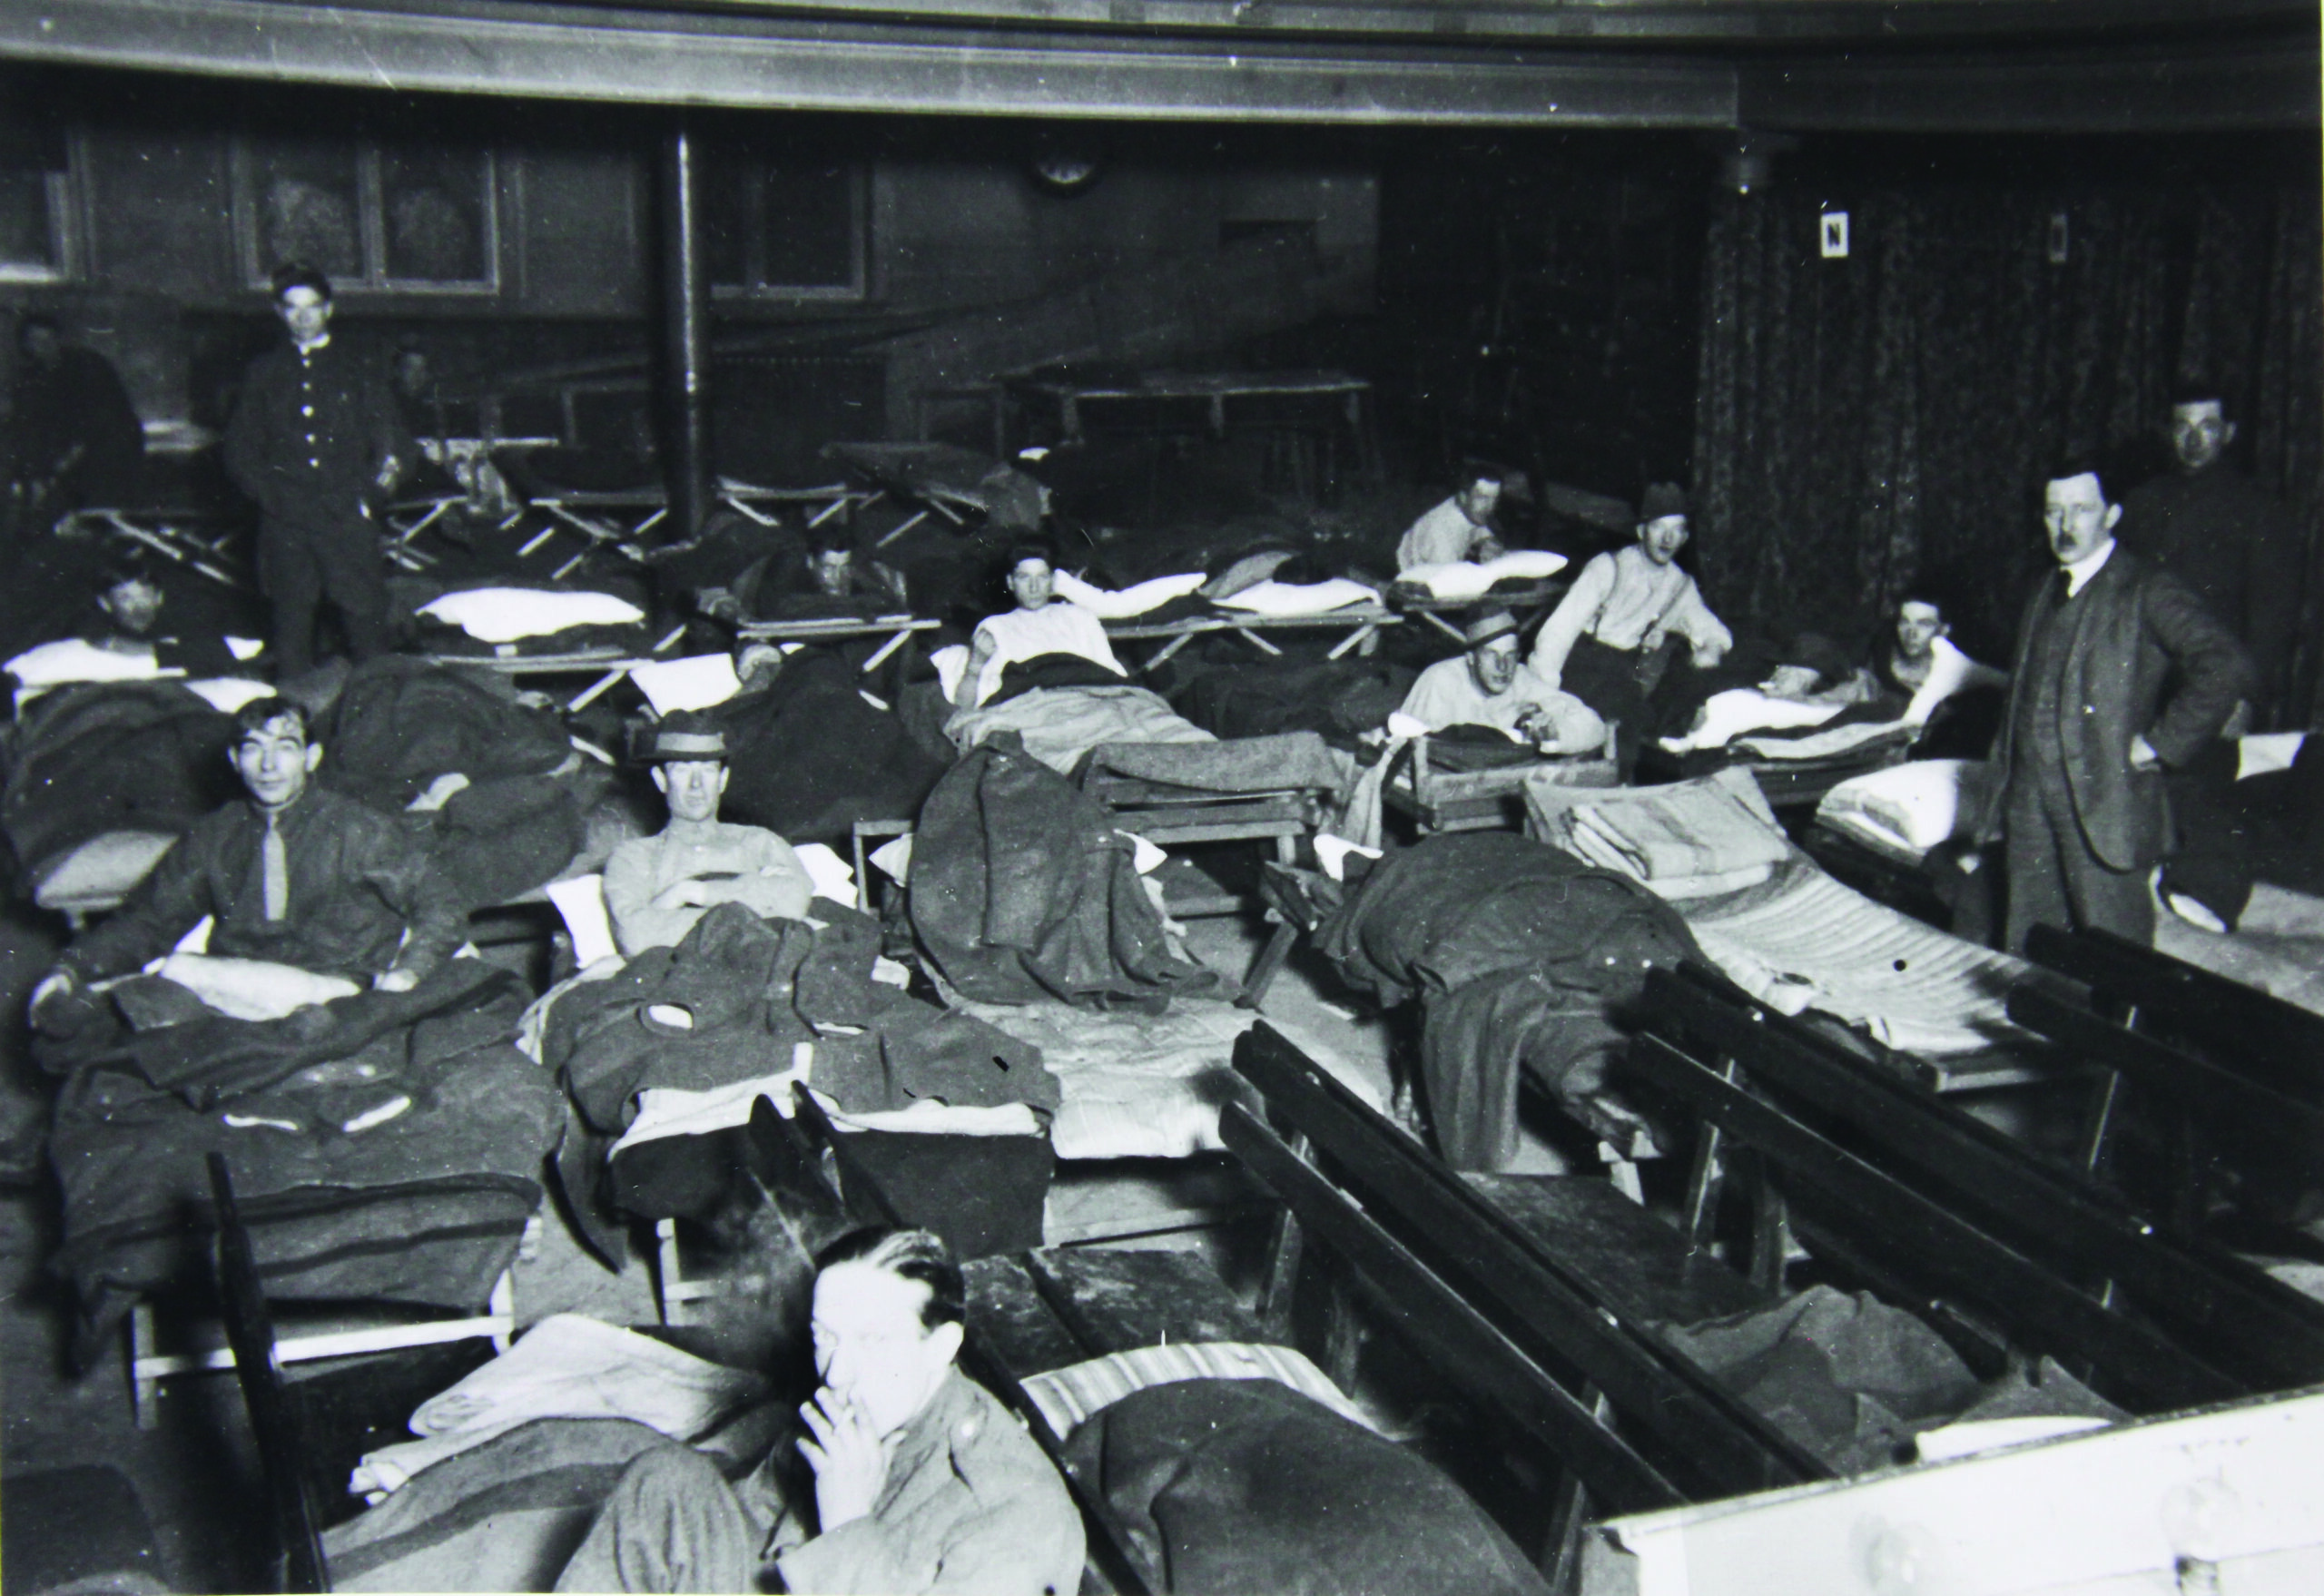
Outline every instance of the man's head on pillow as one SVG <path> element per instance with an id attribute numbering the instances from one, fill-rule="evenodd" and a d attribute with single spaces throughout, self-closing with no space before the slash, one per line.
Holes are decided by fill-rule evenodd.
<path id="1" fill-rule="evenodd" d="M 830 597 L 846 597 L 852 595 L 854 558 L 852 534 L 833 521 L 810 532 L 806 558 L 810 572 L 820 593 Z"/>
<path id="2" fill-rule="evenodd" d="M 1497 695 L 1507 691 L 1514 680 L 1521 661 L 1515 617 L 1507 610 L 1496 608 L 1480 613 L 1472 618 L 1463 631 L 1470 670 L 1479 688 L 1488 695 Z"/>
<path id="3" fill-rule="evenodd" d="M 1054 596 L 1054 562 L 1051 550 L 1043 544 L 1022 544 L 1012 548 L 1006 558 L 1005 583 L 1019 609 L 1037 611 L 1047 606 Z"/>
<path id="4" fill-rule="evenodd" d="M 142 565 L 125 562 L 106 572 L 96 602 L 123 633 L 141 637 L 150 634 L 159 618 L 164 601 L 163 590 Z"/>
<path id="5" fill-rule="evenodd" d="M 309 741 L 306 712 L 298 703 L 270 695 L 246 703 L 236 714 L 236 732 L 229 757 L 253 800 L 265 811 L 281 811 L 298 802 L 323 755 L 321 744 Z"/>

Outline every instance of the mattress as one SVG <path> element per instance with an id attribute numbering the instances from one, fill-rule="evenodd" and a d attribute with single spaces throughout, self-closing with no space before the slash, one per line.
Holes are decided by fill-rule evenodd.
<path id="1" fill-rule="evenodd" d="M 2026 1036 L 2005 1017 L 2008 988 L 2032 970 L 2024 961 L 1967 942 L 1861 896 L 1802 858 L 1794 858 L 1764 886 L 1680 909 L 1699 945 L 1730 979 L 1758 1000 L 1785 1013 L 1817 1010 L 1832 1016 L 1891 1048 L 1932 1056 L 1971 1053 Z"/>

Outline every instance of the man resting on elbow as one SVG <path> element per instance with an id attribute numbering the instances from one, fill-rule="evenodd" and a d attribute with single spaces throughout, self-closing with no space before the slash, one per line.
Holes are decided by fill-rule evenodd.
<path id="1" fill-rule="evenodd" d="M 665 829 L 654 837 L 626 841 L 614 849 L 605 870 L 604 891 L 618 947 L 630 957 L 647 948 L 676 946 L 712 905 L 737 901 L 764 919 L 803 919 L 813 892 L 810 878 L 793 850 L 783 838 L 763 828 L 721 823 L 716 816 L 730 775 L 723 732 L 700 712 L 678 711 L 665 718 L 656 729 L 652 778 L 667 801 L 670 819 Z"/>
<path id="2" fill-rule="evenodd" d="M 241 708 L 229 756 L 249 795 L 205 816 L 169 851 L 117 915 L 79 938 L 34 991 L 34 1020 L 97 980 L 128 973 L 167 953 L 206 916 L 214 921 L 206 951 L 212 956 L 287 967 L 398 992 L 409 990 L 465 938 L 465 918 L 453 893 L 432 868 L 420 842 L 390 817 L 311 783 L 325 750 L 310 739 L 303 708 L 271 695 Z"/>

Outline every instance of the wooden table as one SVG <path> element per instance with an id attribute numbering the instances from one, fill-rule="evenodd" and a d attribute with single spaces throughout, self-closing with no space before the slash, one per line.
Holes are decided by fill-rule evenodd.
<path id="1" fill-rule="evenodd" d="M 1329 369 L 1263 372 L 1145 372 L 1124 376 L 1078 379 L 1069 374 L 1037 375 L 1011 379 L 1008 386 L 1013 395 L 1055 405 L 1063 440 L 1076 444 L 1083 440 L 1083 410 L 1088 405 L 1121 401 L 1200 403 L 1211 435 L 1225 437 L 1230 399 L 1305 397 L 1337 398 L 1346 424 L 1361 444 L 1363 403 L 1372 386 L 1367 380 Z"/>

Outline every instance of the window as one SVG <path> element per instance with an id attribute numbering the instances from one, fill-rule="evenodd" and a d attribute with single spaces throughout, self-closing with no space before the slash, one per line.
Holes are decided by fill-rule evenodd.
<path id="1" fill-rule="evenodd" d="M 49 136 L 16 127 L 0 131 L 0 281 L 56 281 L 72 275 L 74 241 L 73 164 L 69 141 L 61 134 Z"/>
<path id="2" fill-rule="evenodd" d="M 866 293 L 865 184 L 862 168 L 852 162 L 816 159 L 773 161 L 745 154 L 712 154 L 703 165 L 700 194 L 706 271 L 714 289 L 725 293 L 794 299 L 856 299 Z"/>
<path id="3" fill-rule="evenodd" d="M 494 160 L 487 152 L 418 141 L 269 139 L 246 141 L 237 151 L 236 199 L 244 271 L 251 283 L 263 286 L 276 265 L 293 260 L 317 266 L 340 288 L 404 292 L 495 292 L 498 285 L 498 224 Z"/>

